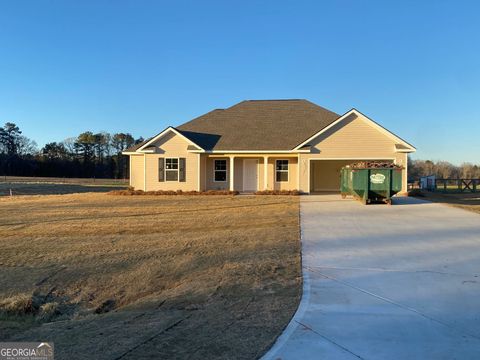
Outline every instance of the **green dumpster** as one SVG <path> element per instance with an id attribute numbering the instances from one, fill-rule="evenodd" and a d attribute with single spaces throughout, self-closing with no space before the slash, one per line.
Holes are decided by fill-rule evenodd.
<path id="1" fill-rule="evenodd" d="M 343 199 L 349 194 L 365 204 L 376 202 L 383 202 L 391 205 L 391 197 L 402 190 L 402 167 L 392 164 L 359 163 L 345 166 L 341 171 L 341 194 Z"/>

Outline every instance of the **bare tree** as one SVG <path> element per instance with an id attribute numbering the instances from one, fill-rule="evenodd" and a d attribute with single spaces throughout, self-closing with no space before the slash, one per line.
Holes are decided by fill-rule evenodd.
<path id="1" fill-rule="evenodd" d="M 38 146 L 36 142 L 24 136 L 19 136 L 17 140 L 17 154 L 21 156 L 30 155 L 36 155 L 38 152 Z"/>
<path id="2" fill-rule="evenodd" d="M 462 163 L 459 167 L 446 161 L 441 161 L 435 162 L 428 160 L 413 160 L 409 159 L 409 175 L 410 179 L 415 180 L 422 176 L 435 175 L 439 178 L 449 179 L 455 179 L 459 178 L 468 179 L 480 179 L 480 166 L 469 163 Z"/>

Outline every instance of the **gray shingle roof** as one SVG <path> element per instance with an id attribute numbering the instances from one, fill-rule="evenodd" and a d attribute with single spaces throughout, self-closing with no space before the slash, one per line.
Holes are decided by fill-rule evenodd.
<path id="1" fill-rule="evenodd" d="M 226 109 L 217 109 L 177 127 L 178 131 L 205 150 L 290 150 L 339 118 L 339 115 L 306 100 L 298 99 L 290 100 L 251 100 L 243 101 Z M 128 151 L 135 151 L 138 147 Z"/>
<path id="2" fill-rule="evenodd" d="M 130 147 L 123 151 L 126 152 L 134 152 L 142 146 L 152 139 L 153 138 L 149 138 L 145 140 L 134 145 Z"/>
<path id="3" fill-rule="evenodd" d="M 295 99 L 293 100 L 254 100 L 244 101 L 224 110 L 217 109 L 182 125 L 176 128 L 183 134 L 206 150 L 290 150 L 339 118 L 339 115 L 306 100 Z"/>

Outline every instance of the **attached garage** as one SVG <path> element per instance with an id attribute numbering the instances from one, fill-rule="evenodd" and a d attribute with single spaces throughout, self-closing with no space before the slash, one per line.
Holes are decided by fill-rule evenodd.
<path id="1" fill-rule="evenodd" d="M 372 160 L 393 161 L 403 168 L 402 193 L 407 191 L 408 154 L 414 152 L 415 148 L 388 130 L 354 109 L 340 115 L 305 100 L 292 99 L 288 100 L 274 100 L 244 101 L 225 109 L 216 109 L 175 128 L 170 126 L 159 134 L 125 151 L 131 160 L 130 184 L 136 189 L 147 191 L 162 190 L 200 191 L 225 189 L 251 192 L 257 190 L 298 190 L 303 193 L 340 190 L 340 169 L 349 163 Z M 172 175 L 167 180 L 167 172 Z M 167 169 L 167 162 L 172 166 Z"/>
<path id="2" fill-rule="evenodd" d="M 333 160 L 310 160 L 310 192 L 339 192 L 340 188 L 340 172 L 341 168 L 349 164 L 365 160 L 367 159 Z M 378 161 L 386 162 L 388 161 L 393 162 L 393 160 L 382 159 L 378 159 Z"/>

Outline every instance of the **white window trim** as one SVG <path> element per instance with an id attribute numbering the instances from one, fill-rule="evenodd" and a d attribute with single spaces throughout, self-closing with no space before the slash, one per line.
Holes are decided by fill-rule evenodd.
<path id="1" fill-rule="evenodd" d="M 180 162 L 180 158 L 178 157 L 165 157 L 164 160 L 164 176 L 165 182 L 180 182 L 179 180 Z M 166 175 L 167 171 L 175 171 L 172 169 L 167 170 L 167 165 L 166 167 L 167 159 L 177 159 L 177 170 L 176 168 L 177 174 L 177 180 L 167 180 L 167 176 Z"/>
<path id="2" fill-rule="evenodd" d="M 290 181 L 289 170 L 290 172 L 290 163 L 289 159 L 275 159 L 275 179 L 275 183 L 285 183 Z M 287 161 L 287 165 L 288 167 L 286 171 L 284 170 L 277 170 L 277 161 Z M 277 181 L 277 172 L 286 172 L 287 174 L 287 180 L 285 181 Z"/>
<path id="3" fill-rule="evenodd" d="M 216 183 L 228 183 L 228 177 L 229 163 L 228 159 L 214 159 L 213 164 L 213 182 Z M 215 162 L 220 160 L 226 162 L 226 169 L 225 169 L 226 176 L 226 180 L 224 181 L 216 181 L 215 178 L 215 171 L 216 173 L 215 166 Z M 224 171 L 224 170 L 217 170 L 220 171 Z"/>

